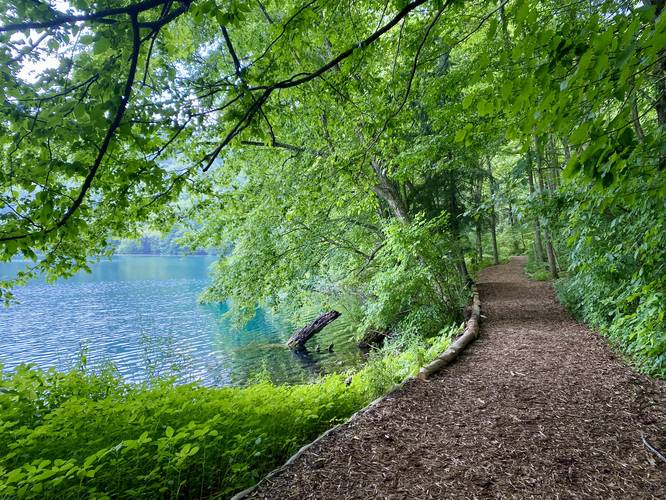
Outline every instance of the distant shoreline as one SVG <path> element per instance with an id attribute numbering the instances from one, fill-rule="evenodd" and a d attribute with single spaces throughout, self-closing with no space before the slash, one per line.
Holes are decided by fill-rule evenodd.
<path id="1" fill-rule="evenodd" d="M 115 253 L 107 258 L 111 258 L 115 256 L 126 256 L 149 257 L 216 257 L 220 254 L 198 254 L 194 253 L 170 254 L 148 253 Z"/>

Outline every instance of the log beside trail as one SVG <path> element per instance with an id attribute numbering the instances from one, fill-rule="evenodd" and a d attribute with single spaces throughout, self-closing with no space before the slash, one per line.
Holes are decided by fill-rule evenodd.
<path id="1" fill-rule="evenodd" d="M 509 263 L 484 269 L 478 274 L 482 318 L 479 337 L 467 346 L 463 355 L 427 382 L 413 380 L 304 449 L 253 489 L 235 497 L 256 500 L 339 500 L 409 497 L 420 498 L 523 498 L 534 496 L 549 498 L 626 498 L 663 500 L 666 489 L 666 465 L 646 444 L 666 456 L 666 382 L 633 372 L 610 348 L 607 340 L 572 318 L 556 300 L 550 282 L 530 281 L 523 271 L 527 258 L 512 258 Z"/>
<path id="2" fill-rule="evenodd" d="M 293 350 L 300 350 L 304 349 L 305 343 L 313 336 L 342 314 L 334 310 L 321 315 L 308 325 L 295 333 L 291 336 L 287 343 L 288 347 Z"/>
<path id="3" fill-rule="evenodd" d="M 471 314 L 467 322 L 463 334 L 451 344 L 447 350 L 426 366 L 420 369 L 418 376 L 419 380 L 427 380 L 432 374 L 436 373 L 452 362 L 465 348 L 468 344 L 478 336 L 479 331 L 480 309 L 480 301 L 477 289 L 474 286 Z"/>

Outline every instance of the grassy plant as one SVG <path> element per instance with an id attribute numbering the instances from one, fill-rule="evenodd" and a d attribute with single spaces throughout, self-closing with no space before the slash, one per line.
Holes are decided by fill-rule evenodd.
<path id="1" fill-rule="evenodd" d="M 373 354 L 364 368 L 354 374 L 349 385 L 344 382 L 348 374 L 329 374 L 312 385 L 275 385 L 260 377 L 255 384 L 245 388 L 205 388 L 193 384 L 177 386 L 168 383 L 145 385 L 127 385 L 110 369 L 95 373 L 79 369 L 64 373 L 23 366 L 0 377 L 0 496 L 42 498 L 118 497 L 175 498 L 199 498 L 215 494 L 227 496 L 250 485 L 324 430 L 340 422 L 407 377 L 446 348 L 454 328 L 447 328 L 431 339 L 409 336 L 388 343 L 384 349 Z"/>
<path id="2" fill-rule="evenodd" d="M 533 252 L 528 254 L 528 262 L 525 268 L 525 271 L 529 278 L 529 279 L 537 281 L 546 281 L 550 279 L 550 274 L 547 267 L 547 264 L 543 262 L 539 262 L 536 258 Z"/>

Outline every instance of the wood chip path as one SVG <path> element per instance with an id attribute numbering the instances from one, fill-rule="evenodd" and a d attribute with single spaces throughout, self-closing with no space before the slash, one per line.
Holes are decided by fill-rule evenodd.
<path id="1" fill-rule="evenodd" d="M 643 445 L 643 435 L 655 448 L 666 451 L 666 383 L 636 374 L 612 353 L 605 340 L 571 318 L 556 301 L 550 283 L 528 281 L 523 272 L 525 258 L 513 258 L 509 263 L 482 271 L 479 284 L 484 318 L 480 336 L 455 363 L 429 381 L 412 381 L 375 407 L 312 446 L 292 464 L 255 490 L 251 498 L 274 499 L 330 499 L 385 498 L 389 499 L 458 498 L 587 498 L 666 499 L 666 465 Z"/>

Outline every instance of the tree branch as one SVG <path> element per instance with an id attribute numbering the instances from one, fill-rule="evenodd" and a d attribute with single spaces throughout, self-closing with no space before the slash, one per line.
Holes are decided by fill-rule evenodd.
<path id="1" fill-rule="evenodd" d="M 264 147 L 268 147 L 281 148 L 289 150 L 296 152 L 302 152 L 306 151 L 305 148 L 277 141 L 272 141 L 271 144 L 266 144 L 260 141 L 248 140 L 243 140 L 240 144 L 246 145 Z"/>
<path id="2" fill-rule="evenodd" d="M 140 51 L 140 30 L 138 24 L 137 13 L 131 14 L 132 36 L 133 40 L 132 53 L 130 60 L 130 65 L 120 104 L 100 146 L 96 157 L 82 185 L 78 195 L 68 209 L 56 224 L 48 229 L 34 233 L 30 232 L 12 236 L 0 237 L 0 242 L 25 239 L 36 234 L 48 234 L 65 225 L 70 218 L 79 208 L 83 202 L 90 188 L 109 146 L 115 132 L 120 124 L 127 107 L 135 78 Z"/>
<path id="3" fill-rule="evenodd" d="M 291 88 L 313 80 L 333 68 L 353 54 L 354 50 L 366 48 L 390 30 L 412 11 L 430 0 L 415 0 L 408 4 L 390 21 L 363 40 L 343 52 L 313 72 L 309 73 L 299 73 L 285 80 L 269 85 L 249 88 L 250 91 L 263 90 L 262 94 L 253 103 L 236 123 L 213 152 L 204 158 L 205 164 L 203 171 L 208 171 L 224 147 L 248 126 L 260 108 L 268 99 L 274 90 Z"/>
<path id="4" fill-rule="evenodd" d="M 95 12 L 78 15 L 70 15 L 61 13 L 53 19 L 48 21 L 40 21 L 21 23 L 15 23 L 0 27 L 0 32 L 9 32 L 26 30 L 31 29 L 41 29 L 58 27 L 65 24 L 69 24 L 84 21 L 109 21 L 108 16 L 127 15 L 137 17 L 139 13 L 146 11 L 166 3 L 171 0 L 147 0 L 124 7 L 111 8 Z M 192 0 L 182 0 L 182 3 L 189 6 Z"/>

